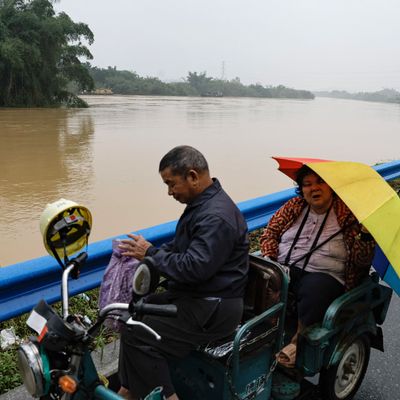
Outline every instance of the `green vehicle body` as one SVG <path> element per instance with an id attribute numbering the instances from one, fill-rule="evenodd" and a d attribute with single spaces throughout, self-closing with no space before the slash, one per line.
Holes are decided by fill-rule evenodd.
<path id="1" fill-rule="evenodd" d="M 254 276 L 250 275 L 250 279 L 262 280 L 263 272 L 265 285 L 261 288 L 261 293 L 252 293 L 254 301 L 259 300 L 259 295 L 267 295 L 268 281 L 268 270 L 281 271 L 281 285 L 279 301 L 259 314 L 245 321 L 235 335 L 231 351 L 222 357 L 212 357 L 212 346 L 193 353 L 187 358 L 171 365 L 174 382 L 178 395 L 184 400 L 190 399 L 225 400 L 250 399 L 261 400 L 278 399 L 289 400 L 301 397 L 304 386 L 302 382 L 303 378 L 312 377 L 322 371 L 335 367 L 340 361 L 349 345 L 361 337 L 367 337 L 371 346 L 383 351 L 383 337 L 380 325 L 384 322 L 393 290 L 380 284 L 378 276 L 374 274 L 358 287 L 346 293 L 332 303 L 327 311 L 322 323 L 309 328 L 299 339 L 295 371 L 280 371 L 276 366 L 275 355 L 291 336 L 290 327 L 285 326 L 285 317 L 288 301 L 288 276 L 279 264 L 254 255 L 250 255 L 250 266 Z M 272 327 L 270 320 L 278 322 Z M 248 334 L 255 331 L 254 335 Z"/>
<path id="2" fill-rule="evenodd" d="M 322 323 L 311 327 L 299 337 L 295 370 L 287 371 L 278 368 L 274 356 L 285 344 L 293 333 L 286 315 L 290 308 L 288 297 L 288 276 L 284 268 L 277 263 L 256 255 L 250 255 L 249 282 L 245 299 L 245 314 L 241 325 L 232 337 L 218 343 L 212 343 L 192 353 L 184 359 L 170 363 L 171 375 L 178 395 L 181 400 L 280 400 L 309 399 L 308 392 L 314 387 L 304 379 L 319 373 L 327 377 L 325 382 L 330 382 L 330 370 L 335 375 L 335 368 L 347 357 L 351 359 L 353 355 L 349 349 L 355 343 L 366 343 L 367 360 L 360 365 L 360 380 L 348 395 L 344 390 L 343 399 L 351 398 L 360 384 L 368 364 L 369 346 L 383 351 L 383 336 L 381 326 L 385 319 L 393 290 L 380 284 L 377 275 L 373 274 L 358 287 L 346 293 L 332 303 L 326 313 Z M 99 378 L 88 347 L 82 344 L 82 361 L 77 375 L 78 389 L 73 395 L 66 395 L 65 399 L 83 400 L 89 398 L 94 398 L 107 400 L 122 399 L 119 395 L 104 386 Z M 43 374 L 47 382 L 50 378 L 49 364 L 45 351 L 41 356 L 44 369 Z M 164 400 L 161 388 L 156 388 L 145 400 Z"/>

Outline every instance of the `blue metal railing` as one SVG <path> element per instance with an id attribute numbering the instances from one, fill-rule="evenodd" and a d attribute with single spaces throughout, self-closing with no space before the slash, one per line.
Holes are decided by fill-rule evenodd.
<path id="1" fill-rule="evenodd" d="M 50 303 L 60 300 L 61 268 L 52 257 L 47 256 L 0 268 L 0 322 L 4 321 L 29 311 L 43 298 Z M 112 237 L 89 245 L 88 251 L 89 257 L 84 268 L 81 273 L 79 280 L 72 280 L 69 285 L 71 294 L 73 295 L 84 292 L 99 286 L 105 269 L 109 261 L 112 250 Z M 295 194 L 294 188 L 272 194 L 245 201 L 238 204 L 240 209 L 245 217 L 250 231 L 263 227 L 277 209 Z M 137 231 L 156 246 L 172 239 L 175 231 L 176 221 L 174 221 Z M 396 161 L 374 167 L 387 181 L 400 177 L 400 161 Z"/>

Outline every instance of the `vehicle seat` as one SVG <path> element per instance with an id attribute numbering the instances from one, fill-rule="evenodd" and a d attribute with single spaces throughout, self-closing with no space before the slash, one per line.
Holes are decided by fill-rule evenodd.
<path id="1" fill-rule="evenodd" d="M 248 283 L 246 289 L 244 300 L 244 305 L 245 309 L 244 316 L 244 321 L 255 316 L 260 314 L 278 302 L 280 298 L 282 281 L 282 272 L 272 260 L 250 254 L 249 259 L 249 266 Z"/>
<path id="2" fill-rule="evenodd" d="M 248 281 L 245 293 L 244 302 L 244 313 L 241 325 L 237 328 L 236 332 L 227 338 L 210 343 L 205 346 L 201 346 L 198 350 L 212 358 L 224 360 L 230 355 L 233 347 L 233 340 L 238 330 L 249 320 L 261 314 L 280 300 L 282 280 L 282 270 L 271 260 L 258 256 L 249 254 L 249 268 Z M 241 352 L 249 353 L 253 350 L 269 343 L 272 343 L 276 336 L 278 325 L 277 326 L 278 318 L 273 317 L 250 329 L 241 341 Z"/>

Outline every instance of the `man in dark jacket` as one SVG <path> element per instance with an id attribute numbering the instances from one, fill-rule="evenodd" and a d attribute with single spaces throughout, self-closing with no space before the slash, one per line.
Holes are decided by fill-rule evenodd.
<path id="1" fill-rule="evenodd" d="M 176 304 L 178 308 L 178 318 L 156 317 L 146 316 L 143 321 L 161 335 L 162 341 L 157 341 L 140 327 L 126 328 L 121 337 L 120 376 L 122 387 L 120 394 L 133 399 L 144 397 L 157 386 L 162 386 L 167 399 L 178 399 L 170 378 L 167 362 L 168 358 L 182 358 L 199 345 L 228 336 L 233 332 L 241 320 L 243 308 L 243 297 L 247 280 L 249 247 L 246 223 L 238 208 L 222 188 L 218 180 L 210 177 L 207 161 L 199 151 L 189 146 L 178 146 L 167 153 L 160 162 L 159 171 L 164 182 L 168 187 L 168 194 L 178 201 L 187 205 L 178 223 L 174 240 L 157 248 L 153 246 L 140 235 L 127 235 L 132 239 L 122 241 L 123 255 L 136 257 L 140 260 L 147 256 L 151 256 L 159 273 L 169 279 L 168 290 L 164 293 L 152 296 L 146 301 L 162 304 Z"/>

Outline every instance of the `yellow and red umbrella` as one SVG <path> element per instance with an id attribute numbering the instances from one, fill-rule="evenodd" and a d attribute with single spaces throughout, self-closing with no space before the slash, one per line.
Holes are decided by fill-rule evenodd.
<path id="1" fill-rule="evenodd" d="M 305 164 L 322 178 L 346 204 L 356 217 L 369 231 L 379 246 L 377 250 L 373 265 L 379 274 L 396 292 L 400 297 L 400 199 L 397 194 L 383 178 L 371 167 L 363 163 L 353 162 L 334 161 L 304 158 L 273 157 L 279 164 L 279 170 L 295 180 L 296 172 Z"/>

